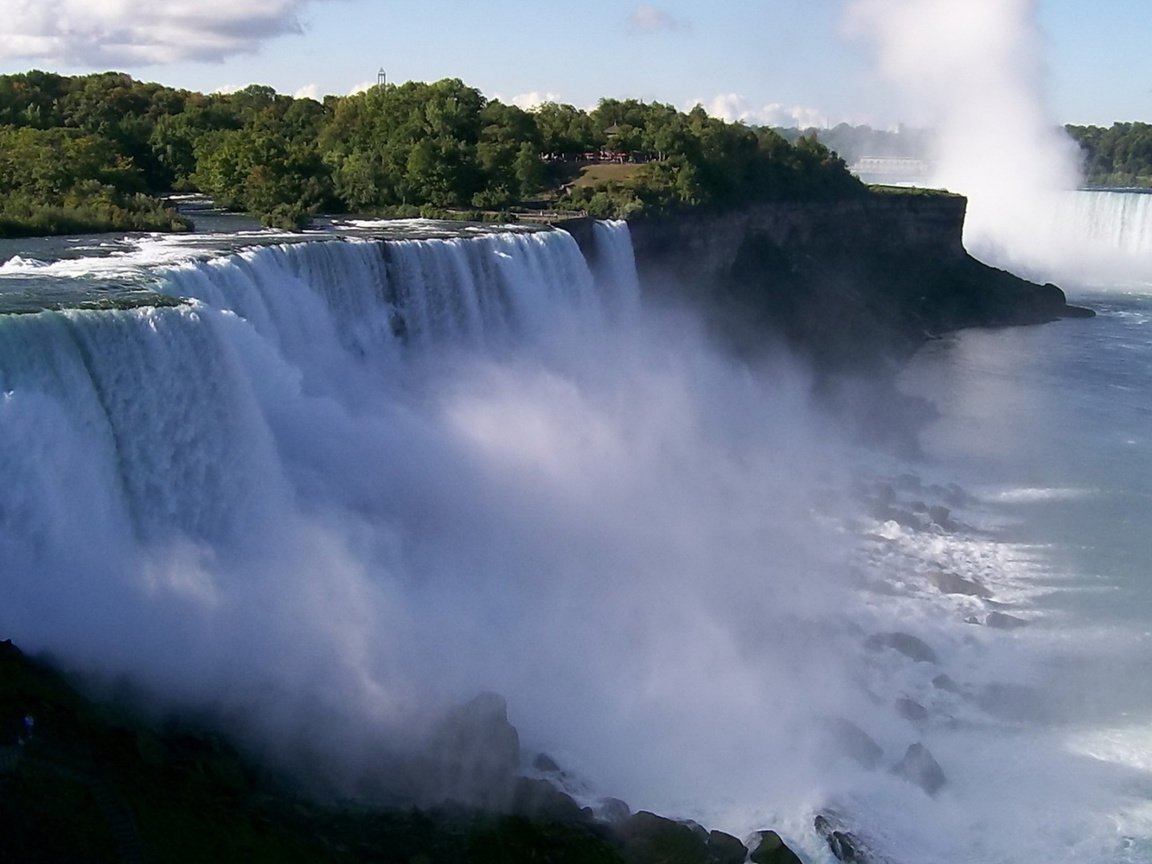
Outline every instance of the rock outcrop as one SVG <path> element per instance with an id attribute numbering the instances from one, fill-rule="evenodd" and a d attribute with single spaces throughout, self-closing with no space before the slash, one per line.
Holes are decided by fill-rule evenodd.
<path id="1" fill-rule="evenodd" d="M 947 783 L 943 770 L 931 753 L 924 745 L 916 743 L 909 746 L 902 760 L 892 768 L 892 773 L 918 786 L 932 797 Z"/>
<path id="2" fill-rule="evenodd" d="M 696 301 L 713 325 L 740 348 L 751 350 L 763 344 L 766 332 L 776 333 L 790 345 L 830 368 L 853 368 L 906 354 L 932 335 L 967 327 L 1040 323 L 1087 312 L 1067 306 L 1063 292 L 1054 285 L 1038 285 L 983 264 L 966 253 L 961 242 L 967 199 L 954 195 L 911 190 L 907 192 L 876 193 L 840 201 L 784 202 L 758 205 L 734 212 L 640 219 L 630 223 L 639 272 L 647 289 L 654 295 Z"/>

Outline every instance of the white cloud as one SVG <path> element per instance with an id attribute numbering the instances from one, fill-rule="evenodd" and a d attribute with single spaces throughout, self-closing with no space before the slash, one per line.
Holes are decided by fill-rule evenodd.
<path id="1" fill-rule="evenodd" d="M 293 97 L 297 99 L 305 98 L 320 101 L 323 99 L 323 94 L 319 85 L 314 83 L 310 83 L 299 88 L 293 93 Z"/>
<path id="2" fill-rule="evenodd" d="M 515 105 L 525 110 L 531 110 L 547 103 L 560 101 L 560 95 L 550 92 L 531 91 L 508 97 L 497 93 L 493 98 L 506 104 Z"/>
<path id="3" fill-rule="evenodd" d="M 5 24 L 0 36 L 0 59 L 21 59 L 78 66 L 147 65 L 186 61 L 221 61 L 229 56 L 256 52 L 264 41 L 282 35 L 303 32 L 298 16 L 304 5 L 315 0 L 99 0 L 0 0 L 0 18 Z"/>
<path id="4" fill-rule="evenodd" d="M 630 32 L 638 34 L 650 34 L 685 29 L 686 23 L 654 5 L 646 4 L 640 4 L 633 12 L 629 18 Z"/>
<path id="5" fill-rule="evenodd" d="M 378 82 L 377 80 L 371 80 L 369 81 L 363 81 L 354 85 L 348 90 L 348 95 L 355 95 L 366 91 L 373 87 L 377 86 Z"/>
<path id="6" fill-rule="evenodd" d="M 762 125 L 778 127 L 826 127 L 830 125 L 827 115 L 818 109 L 799 105 L 788 106 L 782 103 L 771 103 L 761 106 L 753 106 L 742 94 L 728 93 L 716 95 L 710 99 L 698 99 L 693 101 L 692 106 L 701 105 L 709 115 L 730 122 L 743 122 L 753 125 Z"/>

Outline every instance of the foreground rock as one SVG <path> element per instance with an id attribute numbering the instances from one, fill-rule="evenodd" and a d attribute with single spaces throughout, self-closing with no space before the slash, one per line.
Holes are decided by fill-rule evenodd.
<path id="1" fill-rule="evenodd" d="M 823 837 L 834 857 L 846 864 L 892 864 L 891 860 L 874 850 L 871 843 L 857 831 L 849 826 L 839 813 L 830 811 L 817 815 L 814 820 L 814 827 L 818 835 Z"/>
<path id="2" fill-rule="evenodd" d="M 206 861 L 254 864 L 519 864 L 742 864 L 748 851 L 736 837 L 644 812 L 629 816 L 625 802 L 606 799 L 600 809 L 617 823 L 603 822 L 545 779 L 515 776 L 520 738 L 508 720 L 503 698 L 486 694 L 452 712 L 433 736 L 437 750 L 422 763 L 430 770 L 429 787 L 442 796 L 440 805 L 381 805 L 366 801 L 336 805 L 307 798 L 213 732 L 171 723 L 158 728 L 125 711 L 86 699 L 52 668 L 25 656 L 9 642 L 0 642 L 0 862 L 49 864 L 153 861 L 168 864 L 201 864 Z M 462 801 L 498 801 L 500 808 L 470 806 Z M 560 771 L 555 762 L 541 760 L 536 770 Z M 797 859 L 785 857 L 771 860 L 794 864 Z"/>
<path id="3" fill-rule="evenodd" d="M 645 864 L 649 862 L 663 862 L 667 864 L 708 864 L 709 858 L 707 841 L 687 825 L 646 811 L 642 811 L 635 814 L 617 829 L 623 841 L 623 853 L 626 864 Z"/>
<path id="4" fill-rule="evenodd" d="M 758 832 L 755 844 L 749 860 L 757 864 L 803 864 L 800 858 L 789 848 L 775 831 L 768 830 Z"/>

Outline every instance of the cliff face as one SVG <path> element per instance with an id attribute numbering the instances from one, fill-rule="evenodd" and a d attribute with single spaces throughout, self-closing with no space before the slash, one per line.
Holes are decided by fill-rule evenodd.
<path id="1" fill-rule="evenodd" d="M 902 356 L 933 334 L 963 327 L 1039 323 L 1070 314 L 1063 293 L 1053 285 L 1040 286 L 978 262 L 966 253 L 961 242 L 967 200 L 960 196 L 878 193 L 846 201 L 764 204 L 731 214 L 695 214 L 630 222 L 640 279 L 653 297 L 695 301 L 718 329 L 739 347 L 750 349 L 763 342 L 765 332 L 775 333 L 825 366 L 852 366 Z"/>

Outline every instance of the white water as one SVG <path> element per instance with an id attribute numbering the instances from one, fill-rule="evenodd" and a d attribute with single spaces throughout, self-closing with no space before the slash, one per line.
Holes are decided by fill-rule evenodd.
<path id="1" fill-rule="evenodd" d="M 546 750 L 600 793 L 737 832 L 773 825 L 812 863 L 832 860 L 812 828 L 812 814 L 832 804 L 898 862 L 1148 861 L 1152 818 L 1140 739 L 1108 711 L 1090 724 L 1076 708 L 1085 676 L 1054 676 L 1053 668 L 1092 669 L 1096 649 L 1126 639 L 1043 603 L 1067 578 L 1048 548 L 1015 524 L 1021 505 L 1082 498 L 1083 479 L 1035 475 L 985 490 L 986 472 L 947 464 L 958 445 L 911 469 L 841 441 L 836 420 L 810 406 L 805 371 L 782 362 L 751 369 L 713 352 L 690 318 L 650 311 L 641 304 L 625 226 L 600 224 L 591 271 L 571 238 L 559 233 L 273 246 L 215 259 L 165 265 L 162 290 L 199 300 L 186 308 L 0 316 L 0 574 L 0 634 L 86 669 L 133 676 L 168 699 L 213 706 L 273 750 L 311 754 L 310 771 L 354 791 L 385 751 L 417 745 L 434 711 L 488 688 L 505 694 L 526 746 Z M 1008 358 L 1005 368 L 966 377 L 964 363 L 943 365 L 952 406 L 981 380 L 974 403 L 1005 423 L 1045 390 L 989 387 L 1022 362 Z M 940 570 L 981 581 L 1030 627 L 1009 632 L 964 623 L 991 610 L 977 597 L 942 594 L 933 581 Z M 816 729 L 831 716 L 853 720 L 885 750 L 879 771 L 829 753 Z M 949 783 L 935 799 L 883 770 L 921 740 L 943 765 Z M 940 657 L 937 665 L 861 648 L 868 635 L 895 630 L 925 639 Z M 969 449 L 1014 439 L 1011 423 L 987 435 L 978 423 L 956 433 Z M 918 514 L 916 530 L 875 509 L 879 500 Z M 904 697 L 928 709 L 920 720 L 896 710 Z M 932 523 L 927 507 L 948 506 L 954 525 Z M 932 683 L 944 671 L 959 693 Z"/>
<path id="2" fill-rule="evenodd" d="M 1037 196 L 1031 205 L 1029 217 L 1011 234 L 1008 242 L 1002 242 L 995 221 L 982 222 L 978 212 L 966 222 L 965 243 L 973 253 L 995 265 L 1025 272 L 1037 278 L 1085 286 L 1106 286 L 1121 283 L 1152 283 L 1152 194 L 1135 192 L 1081 191 L 1077 192 L 1052 192 Z M 997 208 L 995 199 L 984 202 L 984 210 Z"/>

